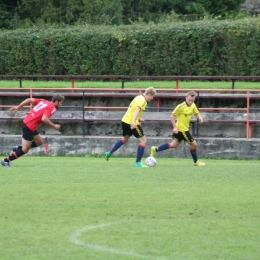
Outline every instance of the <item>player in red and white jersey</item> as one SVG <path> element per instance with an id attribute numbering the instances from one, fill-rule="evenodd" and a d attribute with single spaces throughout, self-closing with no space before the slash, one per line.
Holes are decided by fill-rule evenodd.
<path id="1" fill-rule="evenodd" d="M 15 146 L 12 153 L 7 157 L 1 161 L 2 166 L 11 167 L 10 162 L 29 152 L 30 148 L 41 146 L 43 142 L 42 138 L 37 130 L 38 125 L 42 123 L 48 125 L 56 130 L 60 130 L 60 125 L 52 123 L 49 118 L 53 115 L 58 108 L 63 105 L 64 97 L 59 94 L 55 94 L 50 101 L 42 99 L 33 98 L 29 98 L 20 103 L 18 106 L 11 107 L 9 111 L 14 113 L 26 105 L 32 104 L 35 106 L 31 110 L 26 116 L 23 121 L 22 132 L 22 145 Z"/>

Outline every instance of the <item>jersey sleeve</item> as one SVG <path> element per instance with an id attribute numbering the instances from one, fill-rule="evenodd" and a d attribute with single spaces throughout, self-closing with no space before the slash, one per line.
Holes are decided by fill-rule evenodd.
<path id="1" fill-rule="evenodd" d="M 136 101 L 136 107 L 141 107 L 142 110 L 145 104 L 145 100 L 141 95 L 140 99 L 138 96 L 138 99 Z"/>
<path id="2" fill-rule="evenodd" d="M 181 108 L 184 106 L 182 104 L 178 104 L 180 105 L 177 105 L 173 111 L 172 110 L 172 114 L 175 116 L 178 116 L 181 112 Z"/>
<path id="3" fill-rule="evenodd" d="M 199 114 L 199 111 L 196 105 L 194 103 L 193 114 L 195 115 Z"/>
<path id="4" fill-rule="evenodd" d="M 36 105 L 44 99 L 42 99 L 34 98 L 34 105 Z"/>

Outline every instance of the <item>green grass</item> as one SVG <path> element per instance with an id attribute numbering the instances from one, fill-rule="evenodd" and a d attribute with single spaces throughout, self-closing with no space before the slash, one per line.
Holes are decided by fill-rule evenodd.
<path id="1" fill-rule="evenodd" d="M 42 157 L 26 156 L 13 162 L 11 168 L 0 167 L 1 188 L 0 193 L 0 260 L 19 259 L 45 260 L 68 259 L 126 260 L 137 259 L 178 259 L 193 260 L 226 259 L 230 260 L 259 259 L 260 251 L 260 211 L 259 207 L 260 195 L 259 187 L 260 181 L 259 169 L 260 161 L 226 160 L 205 160 L 206 167 L 194 167 L 190 159 L 158 158 L 156 168 L 133 168 L 134 158 L 112 157 L 108 163 L 103 158 L 87 157 Z"/>
<path id="2" fill-rule="evenodd" d="M 179 81 L 179 89 L 232 89 L 232 81 Z M 71 88 L 72 84 L 70 80 L 64 81 L 44 81 L 22 80 L 22 88 Z M 126 88 L 146 88 L 152 86 L 156 88 L 176 88 L 176 81 L 150 81 L 134 80 L 132 81 L 125 81 L 124 86 Z M 122 88 L 122 81 L 99 81 L 89 80 L 83 81 L 75 80 L 74 88 L 79 88 Z M 254 82 L 236 81 L 235 84 L 235 89 L 259 89 L 259 82 Z M 20 84 L 18 80 L 0 80 L 0 88 L 19 88 Z"/>

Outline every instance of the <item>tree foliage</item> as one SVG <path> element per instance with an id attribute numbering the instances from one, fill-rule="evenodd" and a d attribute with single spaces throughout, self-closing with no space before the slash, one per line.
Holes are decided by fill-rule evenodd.
<path id="1" fill-rule="evenodd" d="M 235 15 L 240 11 L 241 5 L 243 2 L 244 4 L 244 0 L 196 0 L 194 4 L 195 6 L 198 5 L 204 9 L 205 9 L 206 12 L 213 16 L 220 16 L 225 17 L 229 15 Z"/>
<path id="2" fill-rule="evenodd" d="M 12 29 L 31 26 L 33 24 L 46 25 L 75 25 L 79 24 L 114 25 L 130 24 L 141 21 L 146 23 L 153 22 L 163 22 L 169 16 L 173 14 L 184 15 L 196 15 L 200 18 L 207 14 L 214 17 L 226 17 L 231 15 L 235 15 L 240 11 L 240 7 L 244 0 L 156 0 L 0 0 L 0 14 L 2 18 L 0 22 L 0 28 Z"/>

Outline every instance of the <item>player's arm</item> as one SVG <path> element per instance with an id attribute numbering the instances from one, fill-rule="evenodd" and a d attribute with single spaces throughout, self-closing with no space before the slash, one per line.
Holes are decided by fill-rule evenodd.
<path id="1" fill-rule="evenodd" d="M 20 109 L 25 106 L 30 104 L 34 104 L 34 98 L 28 98 L 26 99 L 17 106 L 12 107 L 8 110 L 11 112 L 14 112 L 15 113 Z"/>
<path id="2" fill-rule="evenodd" d="M 43 115 L 41 119 L 43 123 L 55 129 L 55 130 L 59 130 L 60 129 L 60 125 L 59 124 L 55 124 L 51 122 L 49 118 L 44 114 Z"/>
<path id="3" fill-rule="evenodd" d="M 136 119 L 141 109 L 139 106 L 137 107 L 136 107 L 134 111 L 131 125 L 131 129 L 137 128 L 136 127 Z"/>
<path id="4" fill-rule="evenodd" d="M 178 129 L 176 125 L 176 117 L 172 114 L 171 113 L 170 119 L 173 127 L 173 131 L 174 133 L 178 133 Z"/>
<path id="5" fill-rule="evenodd" d="M 196 114 L 195 116 L 199 121 L 199 123 L 203 123 L 203 120 L 200 114 Z"/>

